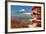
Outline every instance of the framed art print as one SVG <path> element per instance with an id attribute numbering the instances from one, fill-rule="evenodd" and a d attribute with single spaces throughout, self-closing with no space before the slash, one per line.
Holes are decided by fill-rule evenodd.
<path id="1" fill-rule="evenodd" d="M 34 32 L 41 31 L 45 31 L 45 15 L 44 17 L 45 13 L 45 3 L 41 2 L 29 2 L 17 1 L 13 1 L 11 2 L 6 2 L 5 5 L 6 8 L 4 9 L 6 10 L 5 13 L 5 18 L 6 18 L 5 20 L 6 24 L 5 22 L 6 26 L 5 24 L 6 28 L 5 31 L 8 32 Z"/>

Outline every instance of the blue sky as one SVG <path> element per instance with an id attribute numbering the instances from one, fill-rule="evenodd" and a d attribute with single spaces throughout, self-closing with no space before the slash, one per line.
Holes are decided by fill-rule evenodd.
<path id="1" fill-rule="evenodd" d="M 19 13 L 20 11 L 23 12 L 32 12 L 32 6 L 23 6 L 15 5 L 11 5 L 11 9 L 12 13 Z"/>

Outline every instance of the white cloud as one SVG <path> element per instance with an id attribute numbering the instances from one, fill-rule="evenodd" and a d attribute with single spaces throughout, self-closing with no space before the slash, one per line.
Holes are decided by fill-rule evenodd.
<path id="1" fill-rule="evenodd" d="M 20 12 L 24 12 L 26 10 L 22 9 L 20 10 L 18 11 Z"/>

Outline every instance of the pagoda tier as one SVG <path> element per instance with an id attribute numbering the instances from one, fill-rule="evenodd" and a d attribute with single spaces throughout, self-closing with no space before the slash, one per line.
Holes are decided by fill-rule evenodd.
<path id="1" fill-rule="evenodd" d="M 37 26 L 41 27 L 41 7 L 39 6 L 35 6 L 33 7 L 32 8 L 33 13 L 32 16 L 33 17 L 35 18 L 36 19 L 32 21 L 33 23 L 32 24 L 35 28 Z"/>

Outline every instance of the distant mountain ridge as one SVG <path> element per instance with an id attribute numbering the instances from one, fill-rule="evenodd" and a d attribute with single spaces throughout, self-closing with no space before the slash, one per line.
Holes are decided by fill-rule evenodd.
<path id="1" fill-rule="evenodd" d="M 33 19 L 32 18 L 31 14 L 18 14 L 10 16 L 13 18 L 11 19 L 31 19 L 29 18 Z"/>

